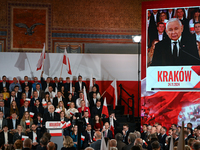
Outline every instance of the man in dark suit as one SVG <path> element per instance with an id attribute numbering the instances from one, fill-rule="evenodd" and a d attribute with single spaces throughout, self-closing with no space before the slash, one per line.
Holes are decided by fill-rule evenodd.
<path id="1" fill-rule="evenodd" d="M 82 82 L 82 77 L 80 74 L 78 77 L 78 82 L 75 83 L 75 91 L 78 93 L 82 91 L 83 91 L 84 85 L 86 89 L 86 85 L 85 82 Z"/>
<path id="2" fill-rule="evenodd" d="M 45 94 L 43 90 L 41 89 L 40 84 L 36 84 L 36 90 L 38 94 L 38 97 L 42 99 L 45 97 Z"/>
<path id="3" fill-rule="evenodd" d="M 37 99 L 35 102 L 35 106 L 32 106 L 32 111 L 34 114 L 34 118 L 33 116 L 34 119 L 37 118 L 38 113 L 40 113 L 43 117 L 44 111 L 44 110 L 43 106 L 40 105 L 40 101 Z"/>
<path id="4" fill-rule="evenodd" d="M 53 105 L 49 105 L 48 108 L 48 112 L 44 114 L 43 119 L 43 125 L 45 125 L 46 121 L 59 121 L 60 119 L 60 115 L 58 113 L 54 112 L 55 110 L 54 106 Z"/>
<path id="5" fill-rule="evenodd" d="M 58 90 L 61 91 L 61 87 L 64 86 L 63 79 L 61 76 L 59 79 L 58 86 Z"/>
<path id="6" fill-rule="evenodd" d="M 43 91 L 48 92 L 49 90 L 49 86 L 52 86 L 53 88 L 53 84 L 51 82 L 51 78 L 49 77 L 47 77 L 46 81 L 44 80 L 43 75 L 43 70 L 41 74 L 41 79 L 42 87 Z"/>
<path id="7" fill-rule="evenodd" d="M 147 127 L 148 125 L 147 124 L 143 124 L 143 127 L 142 128 L 143 132 L 141 134 L 141 138 L 146 141 L 147 137 Z"/>
<path id="8" fill-rule="evenodd" d="M 96 141 L 89 146 L 96 150 L 100 150 L 101 144 L 101 136 L 102 136 L 100 131 L 96 131 L 94 134 L 95 138 Z"/>
<path id="9" fill-rule="evenodd" d="M 41 132 L 39 131 L 42 131 L 37 129 L 41 127 L 38 127 L 34 124 L 32 124 L 31 128 L 31 132 L 28 133 L 29 138 L 32 140 L 32 149 L 36 149 L 39 144 L 39 140 L 41 137 Z"/>
<path id="10" fill-rule="evenodd" d="M 183 30 L 183 26 L 179 19 L 175 18 L 171 18 L 166 25 L 166 32 L 169 38 L 167 38 L 157 43 L 155 47 L 154 54 L 151 66 L 164 66 L 183 65 L 196 65 L 200 64 L 196 42 L 196 41 L 193 40 L 193 38 L 188 37 L 182 34 Z"/>
<path id="11" fill-rule="evenodd" d="M 55 92 L 59 90 L 59 85 L 58 78 L 56 77 L 54 77 L 53 90 Z"/>
<path id="12" fill-rule="evenodd" d="M 3 89 L 3 87 L 6 87 L 8 91 L 9 89 L 9 84 L 10 86 L 9 82 L 6 81 L 7 79 L 5 75 L 3 76 L 2 77 L 2 82 L 0 82 L 0 93 Z"/>
<path id="13" fill-rule="evenodd" d="M 167 20 L 169 20 L 174 17 L 174 9 L 167 9 L 167 13 L 166 11 L 167 16 Z"/>
<path id="14" fill-rule="evenodd" d="M 200 43 L 200 22 L 195 22 L 194 25 L 194 29 L 195 33 L 193 34 L 195 39 L 195 41 L 199 41 Z"/>
<path id="15" fill-rule="evenodd" d="M 88 111 L 85 111 L 84 114 L 83 119 L 82 117 L 83 123 L 83 127 L 85 130 L 88 124 L 92 125 L 93 124 L 93 120 L 87 116 L 89 116 L 89 115 Z"/>
<path id="16" fill-rule="evenodd" d="M 62 101 L 63 101 L 65 109 L 67 106 L 65 98 L 63 98 L 61 93 L 59 90 L 57 93 L 57 97 L 54 97 L 53 100 L 53 104 L 55 108 L 57 107 L 59 102 Z"/>
<path id="17" fill-rule="evenodd" d="M 42 101 L 40 97 L 38 97 L 38 93 L 39 92 L 35 91 L 33 93 L 33 98 L 31 99 L 30 106 L 31 107 L 35 106 L 36 99 L 37 100 L 39 100 L 40 102 L 41 107 L 42 106 L 41 102 Z"/>
<path id="18" fill-rule="evenodd" d="M 128 136 L 127 140 L 129 141 L 127 141 L 128 143 L 124 148 L 123 146 L 123 150 L 130 150 L 134 145 L 135 140 L 136 138 L 136 134 L 132 133 L 131 132 Z"/>
<path id="19" fill-rule="evenodd" d="M 21 84 L 22 90 L 23 93 L 25 91 L 25 87 L 28 86 L 29 88 L 29 90 L 31 93 L 32 85 L 29 81 L 28 83 L 28 76 L 24 76 L 24 83 Z"/>
<path id="20" fill-rule="evenodd" d="M 123 150 L 121 149 L 127 145 L 123 142 L 123 135 L 121 133 L 117 133 L 115 136 L 115 138 L 117 141 L 117 146 L 118 150 Z"/>
<path id="21" fill-rule="evenodd" d="M 4 100 L 0 100 L 0 109 L 4 114 L 3 118 L 8 119 L 9 119 L 10 115 L 10 111 L 9 108 L 8 108 L 4 106 L 5 104 L 4 105 Z"/>
<path id="22" fill-rule="evenodd" d="M 3 117 L 4 115 L 2 111 L 0 111 L 0 133 L 2 131 L 3 127 L 3 126 L 7 125 L 7 120 L 4 118 Z"/>
<path id="23" fill-rule="evenodd" d="M 16 98 L 21 99 L 22 97 L 21 96 L 22 94 L 19 90 L 19 86 L 16 85 L 14 88 Z"/>
<path id="24" fill-rule="evenodd" d="M 10 106 L 12 102 L 12 101 L 16 101 L 18 109 L 19 107 L 20 109 L 20 99 L 16 98 L 15 91 L 12 91 L 11 93 L 11 97 L 9 98 L 8 99 L 6 104 L 9 109 L 10 107 Z"/>
<path id="25" fill-rule="evenodd" d="M 83 134 L 85 137 L 85 139 L 83 143 L 83 148 L 84 148 L 88 147 L 92 142 L 93 144 L 93 140 L 94 132 L 93 132 L 91 124 L 87 124 L 86 130 L 83 132 Z"/>
<path id="26" fill-rule="evenodd" d="M 102 110 L 101 101 L 97 101 L 96 106 L 93 107 L 91 113 L 91 118 L 94 118 L 96 116 L 94 115 L 99 115 L 101 117 Z"/>
<path id="27" fill-rule="evenodd" d="M 14 133 L 17 131 L 17 125 L 19 125 L 20 121 L 19 123 L 19 119 L 17 119 L 17 115 L 16 112 L 14 112 L 11 114 L 12 118 L 13 119 L 8 119 L 8 127 L 11 132 Z"/>
<path id="28" fill-rule="evenodd" d="M 0 134 L 0 139 L 2 139 L 4 144 L 4 146 L 8 146 L 8 144 L 12 144 L 12 138 L 13 140 L 12 134 L 10 134 L 8 130 L 8 126 L 6 125 L 4 125 L 3 128 L 3 130 Z"/>
<path id="29" fill-rule="evenodd" d="M 128 145 L 129 144 L 128 139 L 129 133 L 130 133 L 128 124 L 124 124 L 123 127 L 122 133 L 123 137 L 123 142 Z"/>
<path id="30" fill-rule="evenodd" d="M 25 89 L 24 93 L 26 94 L 26 98 L 29 98 L 30 100 L 31 96 L 31 92 L 29 88 L 29 86 L 25 86 L 24 91 Z"/>
<path id="31" fill-rule="evenodd" d="M 31 112 L 31 108 L 29 106 L 29 102 L 28 101 L 24 101 L 24 106 L 21 107 L 19 113 L 19 117 L 21 120 L 22 116 L 23 118 L 24 112 L 29 111 L 27 112 Z"/>
<path id="32" fill-rule="evenodd" d="M 160 145 L 161 143 L 161 148 L 164 149 L 165 149 L 166 138 L 167 136 L 166 131 L 167 131 L 166 127 L 163 126 L 163 128 L 162 126 L 160 132 L 161 130 L 161 136 L 159 140 Z"/>
<path id="33" fill-rule="evenodd" d="M 108 138 L 110 139 L 113 139 L 112 131 L 110 130 L 109 129 L 110 126 L 108 122 L 107 121 L 104 125 L 105 127 L 103 130 L 102 128 L 103 136 Z"/>
<path id="34" fill-rule="evenodd" d="M 104 122 L 108 122 L 111 126 L 112 119 L 113 120 L 114 126 L 114 132 L 117 133 L 118 132 L 116 127 L 119 126 L 119 123 L 116 117 L 115 118 L 115 113 L 114 112 L 110 112 L 110 114 L 109 118 L 106 118 L 105 117 Z"/>
<path id="35" fill-rule="evenodd" d="M 100 85 L 96 84 L 96 78 L 93 78 L 93 86 L 95 86 L 97 90 L 98 93 L 99 91 L 99 86 Z"/>

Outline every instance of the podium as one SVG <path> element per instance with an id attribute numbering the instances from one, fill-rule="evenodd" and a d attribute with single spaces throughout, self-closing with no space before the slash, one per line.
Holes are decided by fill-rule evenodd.
<path id="1" fill-rule="evenodd" d="M 51 134 L 51 142 L 53 142 L 57 144 L 57 149 L 60 150 L 63 146 L 63 134 L 62 123 L 59 121 L 47 121 L 45 124 L 46 130 L 47 128 L 47 132 Z"/>

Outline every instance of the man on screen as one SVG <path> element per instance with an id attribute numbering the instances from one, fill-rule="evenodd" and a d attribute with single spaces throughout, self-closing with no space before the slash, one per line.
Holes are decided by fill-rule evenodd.
<path id="1" fill-rule="evenodd" d="M 183 30 L 183 26 L 180 20 L 176 18 L 173 18 L 169 20 L 166 25 L 166 32 L 169 38 L 167 38 L 161 41 L 156 44 L 153 58 L 151 66 L 167 66 L 186 65 L 199 65 L 200 63 L 200 61 L 197 48 L 196 42 L 193 37 L 192 39 L 190 36 L 186 36 L 185 34 L 182 34 Z"/>

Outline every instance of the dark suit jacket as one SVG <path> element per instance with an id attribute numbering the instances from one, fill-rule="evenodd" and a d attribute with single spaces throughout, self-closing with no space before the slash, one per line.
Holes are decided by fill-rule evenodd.
<path id="1" fill-rule="evenodd" d="M 97 109 L 97 107 L 93 107 L 91 113 L 91 118 L 92 118 L 96 117 L 94 116 L 97 115 L 101 116 L 102 110 L 102 105 L 100 109 Z"/>
<path id="2" fill-rule="evenodd" d="M 27 85 L 29 88 L 30 93 L 31 92 L 32 86 L 32 85 L 29 81 Z M 24 89 L 26 85 L 25 86 L 25 82 L 21 84 L 22 90 L 22 92 L 26 91 Z"/>
<path id="3" fill-rule="evenodd" d="M 41 106 L 38 107 L 39 110 L 39 112 L 37 111 L 37 107 L 35 106 L 32 107 L 32 112 L 34 113 L 34 117 L 32 118 L 37 118 L 37 114 L 40 113 L 42 116 L 44 113 L 44 108 Z"/>
<path id="4" fill-rule="evenodd" d="M 25 111 L 24 107 L 23 105 L 20 109 L 19 114 L 19 118 L 21 119 L 22 118 Z M 28 112 L 31 112 L 31 108 L 29 106 L 28 108 Z"/>
<path id="5" fill-rule="evenodd" d="M 42 76 L 41 79 L 42 88 L 45 92 L 46 86 L 47 88 L 47 83 Z M 53 83 L 49 83 L 49 86 L 52 86 L 53 89 Z"/>
<path id="6" fill-rule="evenodd" d="M 97 141 L 91 144 L 90 147 L 91 147 L 96 150 L 100 150 L 101 144 L 101 140 L 97 140 Z"/>
<path id="7" fill-rule="evenodd" d="M 54 97 L 53 100 L 53 104 L 56 109 L 58 105 L 58 97 Z M 62 96 L 62 100 L 64 104 L 65 109 L 67 106 L 66 101 Z"/>
<path id="8" fill-rule="evenodd" d="M 42 135 L 41 132 L 41 128 L 37 127 L 36 132 L 37 136 L 37 140 L 36 140 L 39 144 L 40 139 Z M 29 138 L 33 141 L 33 132 L 32 131 L 28 133 Z"/>
<path id="9" fill-rule="evenodd" d="M 7 121 L 4 117 L 2 123 L 2 129 L 4 125 L 8 125 Z"/>
<path id="10" fill-rule="evenodd" d="M 30 103 L 30 107 L 36 106 L 34 104 L 36 100 L 35 98 L 32 98 Z M 40 100 L 40 105 L 42 106 L 42 102 L 41 101 L 42 101 L 40 97 L 38 97 L 39 102 Z"/>
<path id="11" fill-rule="evenodd" d="M 134 143 L 131 143 L 122 148 L 122 150 L 130 150 L 134 145 Z"/>
<path id="12" fill-rule="evenodd" d="M 3 82 L 0 82 L 0 92 L 4 91 L 3 90 Z M 7 81 L 5 86 L 9 92 L 9 85 L 10 85 Z"/>
<path id="13" fill-rule="evenodd" d="M 118 150 L 122 150 L 123 148 L 124 146 L 125 148 L 126 144 L 120 140 L 117 141 L 117 146 Z"/>
<path id="14" fill-rule="evenodd" d="M 128 142 L 128 138 L 130 131 L 129 129 L 126 134 L 126 136 L 123 136 L 123 141 L 124 143 L 128 145 L 129 143 Z M 123 135 L 123 133 L 121 134 Z"/>
<path id="15" fill-rule="evenodd" d="M 107 137 L 107 138 L 112 139 L 113 139 L 112 131 L 110 130 L 108 130 Z M 105 138 L 105 130 L 103 133 L 103 134 Z"/>
<path id="16" fill-rule="evenodd" d="M 160 142 L 161 144 L 162 149 L 165 149 L 166 138 L 167 136 L 165 133 L 163 136 L 160 134 L 161 135 L 159 140 L 159 144 Z"/>
<path id="17" fill-rule="evenodd" d="M 183 35 L 180 42 L 179 47 L 180 45 L 179 52 L 179 57 L 176 59 L 174 59 L 171 51 L 171 40 L 168 38 L 157 43 L 155 47 L 153 58 L 151 66 L 167 66 L 186 65 L 196 65 L 200 64 L 198 52 L 197 48 L 196 41 L 192 40 L 194 39 L 189 37 L 188 38 Z"/>
<path id="18" fill-rule="evenodd" d="M 150 42 L 152 45 L 153 40 L 158 39 L 159 40 L 158 34 L 158 30 L 155 34 L 150 37 Z M 168 38 L 168 36 L 164 30 L 163 35 L 163 40 L 167 38 Z"/>
<path id="19" fill-rule="evenodd" d="M 13 139 L 12 134 L 11 135 L 8 131 L 8 144 L 13 144 L 13 140 L 11 139 Z M 3 130 L 0 134 L 0 138 L 4 141 L 2 142 L 5 143 L 4 131 L 3 133 Z"/>
<path id="20" fill-rule="evenodd" d="M 141 134 L 141 138 L 146 141 L 147 137 L 147 132 L 142 132 Z"/>
<path id="21" fill-rule="evenodd" d="M 54 117 L 52 120 L 50 117 L 50 113 L 48 112 L 44 114 L 43 118 L 43 122 L 42 122 L 44 126 L 46 122 L 47 121 L 60 121 L 60 115 L 58 113 L 54 112 Z"/>
<path id="22" fill-rule="evenodd" d="M 23 94 L 21 92 L 17 92 L 17 98 L 19 99 L 23 98 L 20 96 Z"/>
<path id="23" fill-rule="evenodd" d="M 20 99 L 19 99 L 15 97 L 15 100 L 17 104 L 18 110 L 20 107 Z M 7 106 L 6 107 L 10 108 L 11 102 L 11 98 L 8 98 L 7 102 Z"/>
<path id="24" fill-rule="evenodd" d="M 26 134 L 22 132 L 20 136 L 18 132 L 16 132 L 15 134 L 14 132 L 13 139 L 13 144 L 16 140 L 20 139 L 21 141 L 22 135 L 24 135 Z"/>
<path id="25" fill-rule="evenodd" d="M 82 118 L 83 122 L 83 128 L 86 129 L 87 125 L 85 118 L 85 117 Z M 93 120 L 90 118 L 88 118 L 89 123 L 92 127 L 93 125 Z"/>
<path id="26" fill-rule="evenodd" d="M 75 91 L 78 93 L 80 91 L 80 87 L 79 82 L 76 82 L 75 85 Z M 85 82 L 82 82 L 82 91 L 84 87 L 84 85 L 86 89 L 86 85 Z"/>
<path id="27" fill-rule="evenodd" d="M 70 92 L 70 84 L 72 83 L 67 83 L 63 84 L 64 86 L 65 93 L 66 91 L 68 93 L 69 90 Z"/>
<path id="28" fill-rule="evenodd" d="M 31 98 L 31 91 L 28 91 L 28 98 Z M 25 91 L 24 93 L 26 94 Z"/>
<path id="29" fill-rule="evenodd" d="M 10 112 L 9 108 L 5 107 L 4 106 L 3 111 L 5 118 L 9 117 L 10 116 Z"/>
<path id="30" fill-rule="evenodd" d="M 13 123 L 12 119 L 8 119 L 7 121 L 8 123 L 8 127 L 9 131 L 11 129 L 13 129 Z M 20 122 L 17 118 L 16 120 L 15 129 L 17 129 L 17 125 L 21 124 L 20 123 Z"/>
<path id="31" fill-rule="evenodd" d="M 87 131 L 84 131 L 83 134 L 85 137 L 85 139 L 83 143 L 83 148 L 89 147 L 89 142 L 90 144 L 92 139 L 93 142 L 93 138 L 94 134 L 93 130 L 91 130 L 91 139 L 90 139 L 89 135 Z"/>

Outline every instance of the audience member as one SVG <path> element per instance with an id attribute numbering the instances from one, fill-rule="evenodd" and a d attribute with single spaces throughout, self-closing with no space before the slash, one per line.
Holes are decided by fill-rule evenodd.
<path id="1" fill-rule="evenodd" d="M 23 131 L 23 127 L 19 124 L 17 127 L 17 131 L 18 132 L 14 133 L 13 140 L 13 142 L 14 144 L 16 140 L 21 140 L 22 139 L 22 135 L 26 135 L 25 134 Z"/>
<path id="2" fill-rule="evenodd" d="M 127 144 L 129 144 L 128 139 L 129 133 L 130 133 L 128 124 L 124 124 L 123 127 L 122 133 L 123 137 L 123 142 L 125 142 L 125 144 L 129 145 Z"/>
<path id="3" fill-rule="evenodd" d="M 14 142 L 14 146 L 15 150 L 22 150 L 23 146 L 23 144 L 22 140 L 17 140 Z"/>
<path id="4" fill-rule="evenodd" d="M 9 89 L 9 82 L 7 82 L 7 78 L 4 74 L 2 77 L 2 82 L 0 82 L 0 92 L 2 92 L 4 86 L 5 87 L 6 87 L 8 91 Z"/>
<path id="5" fill-rule="evenodd" d="M 62 146 L 61 150 L 76 150 L 76 147 L 75 149 L 74 144 L 72 138 L 70 136 L 66 136 L 65 138 L 64 136 L 63 147 Z"/>
<path id="6" fill-rule="evenodd" d="M 100 131 L 96 131 L 94 134 L 95 138 L 96 141 L 89 146 L 96 150 L 100 150 L 101 148 L 101 141 L 102 135 Z"/>

